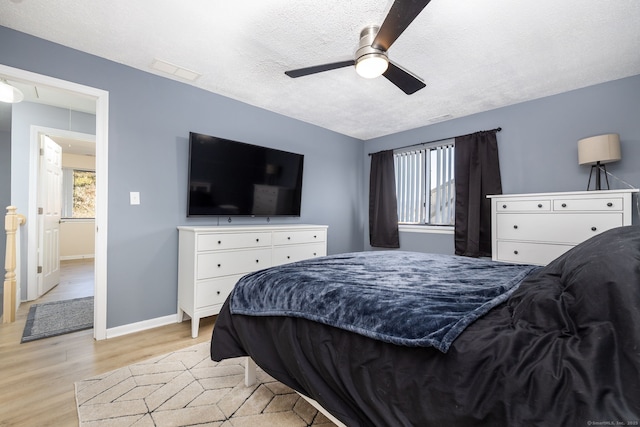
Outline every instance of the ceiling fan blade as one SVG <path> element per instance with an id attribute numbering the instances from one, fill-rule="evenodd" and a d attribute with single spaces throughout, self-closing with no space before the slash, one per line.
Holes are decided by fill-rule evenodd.
<path id="1" fill-rule="evenodd" d="M 345 67 L 354 65 L 356 60 L 349 60 L 338 62 L 325 64 L 287 71 L 284 73 L 290 77 L 295 78 L 322 72 Z"/>
<path id="2" fill-rule="evenodd" d="M 422 80 L 390 61 L 387 70 L 382 75 L 408 95 L 410 95 L 427 86 Z"/>
<path id="3" fill-rule="evenodd" d="M 373 47 L 385 51 L 387 51 L 396 40 L 428 4 L 431 0 L 396 0 L 390 10 L 379 30 L 372 44 Z"/>

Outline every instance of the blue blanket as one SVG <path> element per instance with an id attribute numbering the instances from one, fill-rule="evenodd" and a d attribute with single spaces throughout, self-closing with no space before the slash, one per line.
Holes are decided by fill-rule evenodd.
<path id="1" fill-rule="evenodd" d="M 254 316 L 293 316 L 319 322 L 393 344 L 415 347 L 434 347 L 446 353 L 451 344 L 467 326 L 494 307 L 507 299 L 527 275 L 538 267 L 501 263 L 488 260 L 456 256 L 397 251 L 370 251 L 327 256 L 279 266 L 249 274 L 238 282 L 230 297 L 230 313 Z"/>

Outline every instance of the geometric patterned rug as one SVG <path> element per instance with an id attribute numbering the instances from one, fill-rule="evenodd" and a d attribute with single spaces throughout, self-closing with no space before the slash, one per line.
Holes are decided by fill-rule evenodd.
<path id="1" fill-rule="evenodd" d="M 80 427 L 125 426 L 145 427 L 184 426 L 238 427 L 276 426 L 281 427 L 334 427 L 333 423 L 290 388 L 277 381 L 258 368 L 256 384 L 250 387 L 244 385 L 244 358 L 230 359 L 215 363 L 210 358 L 208 341 L 194 346 L 122 368 L 75 383 L 76 397 Z"/>

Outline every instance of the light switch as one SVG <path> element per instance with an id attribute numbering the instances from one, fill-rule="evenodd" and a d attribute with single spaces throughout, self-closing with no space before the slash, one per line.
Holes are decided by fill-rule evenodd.
<path id="1" fill-rule="evenodd" d="M 130 205 L 139 205 L 140 203 L 140 193 L 138 192 L 130 192 Z"/>

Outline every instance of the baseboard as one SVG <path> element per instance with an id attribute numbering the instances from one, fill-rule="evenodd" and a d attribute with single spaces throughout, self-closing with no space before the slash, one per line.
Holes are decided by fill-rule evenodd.
<path id="1" fill-rule="evenodd" d="M 86 254 L 84 255 L 74 255 L 60 256 L 60 261 L 74 260 L 87 259 L 94 259 L 96 255 L 92 254 Z"/>
<path id="2" fill-rule="evenodd" d="M 143 331 L 146 330 L 179 322 L 178 313 L 166 316 L 134 323 L 111 328 L 107 328 L 106 335 L 107 339 Z"/>

